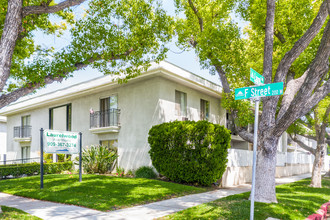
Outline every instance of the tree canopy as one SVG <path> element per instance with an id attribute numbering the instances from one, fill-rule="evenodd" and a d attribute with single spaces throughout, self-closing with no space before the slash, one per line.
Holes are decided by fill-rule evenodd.
<path id="1" fill-rule="evenodd" d="M 265 79 L 265 84 L 279 82 L 284 82 L 285 87 L 284 96 L 262 97 L 261 117 L 259 125 L 257 170 L 256 181 L 256 201 L 267 202 L 276 202 L 275 187 L 276 150 L 278 141 L 283 132 L 296 120 L 308 112 L 330 92 L 329 67 L 330 45 L 330 24 L 328 20 L 330 1 L 326 0 L 304 0 L 300 1 L 288 0 L 281 1 L 269 0 L 265 1 L 257 0 L 234 1 L 236 0 L 215 1 L 203 0 L 199 1 L 187 0 L 176 0 L 177 10 L 185 15 L 177 19 L 176 28 L 179 40 L 178 44 L 183 48 L 192 48 L 200 59 L 201 65 L 212 70 L 219 75 L 227 99 L 224 103 L 226 108 L 231 111 L 236 127 L 236 133 L 249 142 L 253 142 L 253 135 L 248 132 L 246 125 L 250 120 L 251 111 L 250 101 L 234 101 L 233 92 L 235 88 L 252 85 L 249 81 L 249 71 L 251 67 L 261 73 Z M 248 26 L 242 31 L 235 21 L 235 14 L 247 22 Z"/>
<path id="2" fill-rule="evenodd" d="M 0 21 L 2 25 L 1 47 L 12 51 L 12 59 L 8 56 L 2 58 L 0 63 L 5 69 L 0 72 L 0 89 L 2 90 L 0 98 L 0 108 L 47 84 L 67 78 L 75 71 L 90 66 L 99 70 L 106 74 L 120 74 L 120 80 L 126 80 L 137 75 L 146 68 L 151 61 L 163 60 L 167 49 L 164 44 L 171 39 L 173 28 L 173 19 L 167 15 L 157 2 L 150 0 L 92 0 L 88 2 L 88 8 L 82 18 L 75 20 L 70 7 L 84 2 L 84 0 L 67 0 L 57 4 L 49 0 L 32 0 L 28 1 L 10 0 L 7 7 L 6 1 L 1 1 Z M 33 31 L 38 29 L 47 34 L 61 34 L 66 29 L 69 24 L 71 40 L 70 44 L 56 51 L 52 48 L 42 48 L 33 37 Z M 58 25 L 50 20 L 50 13 L 54 13 L 64 21 Z M 8 9 L 16 10 L 20 21 L 8 15 L 15 14 Z M 11 44 L 6 44 L 5 40 L 11 40 Z"/>

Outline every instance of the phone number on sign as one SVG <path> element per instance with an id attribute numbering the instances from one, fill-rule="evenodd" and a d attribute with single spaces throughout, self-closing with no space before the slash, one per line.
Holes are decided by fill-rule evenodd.
<path id="1" fill-rule="evenodd" d="M 47 142 L 47 146 L 52 147 L 76 147 L 76 144 L 74 143 L 68 143 L 54 142 Z"/>

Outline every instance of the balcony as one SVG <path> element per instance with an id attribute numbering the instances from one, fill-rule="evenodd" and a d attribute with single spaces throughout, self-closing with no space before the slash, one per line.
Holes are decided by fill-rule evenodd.
<path id="1" fill-rule="evenodd" d="M 30 142 L 31 140 L 31 134 L 32 126 L 27 125 L 25 126 L 18 126 L 14 127 L 14 140 L 20 142 Z"/>
<path id="2" fill-rule="evenodd" d="M 119 119 L 120 113 L 120 109 L 108 109 L 110 110 L 103 111 L 99 111 L 92 113 L 90 113 L 90 131 L 95 134 L 106 133 L 115 133 L 119 132 L 120 124 Z"/>

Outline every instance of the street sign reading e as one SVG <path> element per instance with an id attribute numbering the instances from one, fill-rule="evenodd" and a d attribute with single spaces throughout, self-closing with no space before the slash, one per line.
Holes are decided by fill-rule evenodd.
<path id="1" fill-rule="evenodd" d="M 264 84 L 264 77 L 257 72 L 251 68 L 250 69 L 250 79 L 253 83 L 257 85 L 261 85 Z"/>
<path id="2" fill-rule="evenodd" d="M 45 130 L 43 134 L 44 136 L 45 143 L 44 152 L 47 153 L 69 154 L 75 154 L 79 153 L 79 142 L 80 136 L 79 138 L 79 133 L 75 132 L 61 131 L 49 130 Z"/>
<path id="3" fill-rule="evenodd" d="M 282 95 L 283 93 L 283 82 L 278 82 L 280 83 L 275 83 L 263 85 L 261 86 L 249 87 L 239 88 L 235 89 L 235 100 L 247 99 L 257 97 L 264 97 L 269 96 Z"/>

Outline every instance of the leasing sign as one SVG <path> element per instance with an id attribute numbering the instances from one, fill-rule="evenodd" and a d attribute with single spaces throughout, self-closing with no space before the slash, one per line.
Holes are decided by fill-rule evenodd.
<path id="1" fill-rule="evenodd" d="M 78 154 L 79 152 L 79 133 L 75 132 L 62 131 L 50 130 L 44 130 L 43 137 L 44 135 L 44 152 L 47 153 L 68 154 Z"/>

